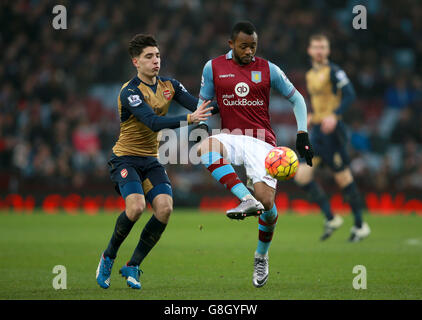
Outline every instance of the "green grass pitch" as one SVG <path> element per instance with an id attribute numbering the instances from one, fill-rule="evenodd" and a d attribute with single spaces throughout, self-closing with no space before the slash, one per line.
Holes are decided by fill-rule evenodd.
<path id="1" fill-rule="evenodd" d="M 176 299 L 233 299 L 238 300 L 253 299 L 422 299 L 422 217 L 413 215 L 407 216 L 386 216 L 364 215 L 372 230 L 371 236 L 360 243 L 347 243 L 352 220 L 351 215 L 345 216 L 345 224 L 326 242 L 319 242 L 323 220 L 322 215 L 301 216 L 289 213 L 280 215 L 270 251 L 270 276 L 267 285 L 257 289 L 252 286 L 253 255 L 257 242 L 257 219 L 252 217 L 242 221 L 232 221 L 220 213 L 199 213 L 193 210 L 177 209 L 172 215 L 170 223 L 157 246 L 153 249 L 140 267 L 145 273 L 141 276 L 142 290 L 129 289 L 117 271 L 130 257 L 143 227 L 151 213 L 145 213 L 134 227 L 131 233 L 121 247 L 113 269 L 110 288 L 106 290 L 99 288 L 95 280 L 95 273 L 101 252 L 105 249 L 112 232 L 117 215 L 102 213 L 92 216 L 81 213 L 73 216 L 62 213 L 51 215 L 35 212 L 31 215 L 0 212 L 0 299 L 155 299 L 159 300 Z M 52 285 L 54 276 L 53 267 L 57 265 L 65 265 L 67 273 L 67 290 L 55 290 Z M 352 285 L 355 275 L 352 271 L 355 265 L 365 265 L 367 273 L 367 289 L 355 290 Z"/>

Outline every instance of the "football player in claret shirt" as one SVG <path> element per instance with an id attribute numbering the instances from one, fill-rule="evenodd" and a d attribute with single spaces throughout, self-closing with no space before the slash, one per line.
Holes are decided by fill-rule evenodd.
<path id="1" fill-rule="evenodd" d="M 118 140 L 114 146 L 112 155 L 109 162 L 111 179 L 115 184 L 116 190 L 125 199 L 125 211 L 120 214 L 116 221 L 114 231 L 107 247 L 101 255 L 96 274 L 97 283 L 103 288 L 107 289 L 110 285 L 110 277 L 113 264 L 120 246 L 146 207 L 146 199 L 151 205 L 154 213 L 142 231 L 139 242 L 127 264 L 120 269 L 120 274 L 127 279 L 127 285 L 132 288 L 141 289 L 139 265 L 158 241 L 166 227 L 173 208 L 172 191 L 170 181 L 163 166 L 158 160 L 158 131 L 167 128 L 178 128 L 183 123 L 191 124 L 206 120 L 211 114 L 213 107 L 209 107 L 210 101 L 198 104 L 198 99 L 187 92 L 181 83 L 174 79 L 157 76 L 160 69 L 160 53 L 156 40 L 150 35 L 137 34 L 129 43 L 129 51 L 133 64 L 137 70 L 137 75 L 122 86 L 118 99 L 118 109 L 120 117 L 120 134 Z M 190 114 L 173 117 L 165 117 L 173 99 L 191 111 Z"/>
<path id="2" fill-rule="evenodd" d="M 347 149 L 347 141 L 345 124 L 342 120 L 342 116 L 355 98 L 355 91 L 345 72 L 336 65 L 328 60 L 329 52 L 329 40 L 325 35 L 318 34 L 311 36 L 308 50 L 312 63 L 312 67 L 306 74 L 307 87 L 310 95 L 313 112 L 309 114 L 308 121 L 312 124 L 311 141 L 315 151 L 314 167 L 300 165 L 294 179 L 307 193 L 311 200 L 319 205 L 326 218 L 323 235 L 320 240 L 325 240 L 331 236 L 334 230 L 338 229 L 343 223 L 341 216 L 333 215 L 328 198 L 324 191 L 314 180 L 314 169 L 321 161 L 330 167 L 334 174 L 334 179 L 342 191 L 344 198 L 350 205 L 354 217 L 354 221 L 349 240 L 355 242 L 362 240 L 370 234 L 370 229 L 367 223 L 363 222 L 362 214 L 363 202 L 349 167 L 350 161 Z"/>
<path id="3" fill-rule="evenodd" d="M 231 50 L 226 54 L 206 62 L 203 71 L 199 104 L 204 101 L 216 98 L 221 118 L 221 128 L 227 132 L 214 135 L 201 142 L 198 151 L 201 156 L 202 163 L 210 172 L 212 176 L 229 190 L 240 200 L 240 205 L 226 212 L 230 219 L 243 219 L 248 216 L 259 216 L 259 238 L 254 260 L 253 285 L 260 288 L 267 282 L 269 270 L 268 263 L 268 252 L 278 216 L 274 201 L 277 181 L 265 172 L 265 158 L 269 151 L 276 146 L 276 136 L 270 125 L 269 104 L 271 87 L 291 101 L 298 128 L 296 147 L 302 157 L 306 157 L 306 161 L 310 166 L 313 154 L 307 131 L 307 109 L 303 98 L 279 67 L 264 59 L 255 56 L 258 43 L 257 31 L 251 22 L 238 22 L 233 28 L 229 42 Z M 244 165 L 248 179 L 247 186 L 253 190 L 254 196 L 239 179 L 231 164 Z"/>

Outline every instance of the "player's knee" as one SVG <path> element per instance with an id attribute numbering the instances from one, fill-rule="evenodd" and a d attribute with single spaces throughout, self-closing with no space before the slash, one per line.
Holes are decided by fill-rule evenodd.
<path id="1" fill-rule="evenodd" d="M 306 185 L 312 181 L 313 177 L 312 171 L 307 169 L 308 168 L 303 168 L 303 166 L 299 166 L 298 170 L 294 178 L 295 182 L 299 185 L 302 186 Z"/>
<path id="2" fill-rule="evenodd" d="M 214 141 L 215 139 L 209 137 L 201 142 L 197 152 L 199 157 L 209 152 L 213 152 L 214 151 L 219 152 L 219 150 L 218 145 L 216 141 Z"/>
<path id="3" fill-rule="evenodd" d="M 336 181 L 340 188 L 343 188 L 347 186 L 351 183 L 353 182 L 353 177 L 350 169 L 348 168 L 345 169 L 345 170 L 338 172 L 334 174 L 335 181 Z"/>
<path id="4" fill-rule="evenodd" d="M 126 213 L 130 220 L 131 219 L 133 221 L 137 221 L 145 209 L 146 207 L 145 201 L 139 200 L 136 201 L 128 201 L 130 202 L 126 204 Z"/>
<path id="5" fill-rule="evenodd" d="M 208 138 L 204 140 L 200 143 L 200 144 L 197 150 L 197 154 L 198 156 L 202 156 L 202 155 L 207 153 L 208 151 L 209 153 L 208 149 L 208 145 L 209 141 L 208 143 L 209 138 Z"/>
<path id="6" fill-rule="evenodd" d="M 268 211 L 272 209 L 274 205 L 274 199 L 270 198 L 272 199 L 267 199 L 262 203 L 266 211 Z"/>
<path id="7" fill-rule="evenodd" d="M 168 223 L 170 216 L 173 210 L 173 206 L 169 203 L 161 206 L 157 209 L 156 213 L 157 219 L 161 221 L 163 223 Z"/>
<path id="8" fill-rule="evenodd" d="M 265 211 L 268 211 L 272 209 L 274 205 L 274 198 L 271 196 L 256 196 L 257 200 L 261 202 L 264 207 Z"/>
<path id="9" fill-rule="evenodd" d="M 227 153 L 222 143 L 217 139 L 215 139 L 211 137 L 210 137 L 201 142 L 201 143 L 197 150 L 198 157 L 199 156 L 201 156 L 210 152 L 216 152 L 222 154 L 224 158 L 225 157 Z"/>
<path id="10" fill-rule="evenodd" d="M 167 204 L 161 207 L 163 208 L 160 209 L 160 213 L 162 216 L 169 217 L 173 210 L 173 206 L 171 204 Z"/>

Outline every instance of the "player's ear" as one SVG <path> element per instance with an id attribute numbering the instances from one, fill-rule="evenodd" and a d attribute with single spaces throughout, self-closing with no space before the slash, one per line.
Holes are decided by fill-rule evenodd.
<path id="1" fill-rule="evenodd" d="M 133 65 L 137 68 L 138 68 L 138 61 L 137 57 L 133 57 L 132 60 Z"/>
<path id="2" fill-rule="evenodd" d="M 231 49 L 234 49 L 234 41 L 231 39 L 229 39 L 228 42 Z"/>

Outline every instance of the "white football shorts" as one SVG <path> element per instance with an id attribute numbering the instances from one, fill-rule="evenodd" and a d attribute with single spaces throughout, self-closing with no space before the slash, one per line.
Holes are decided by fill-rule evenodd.
<path id="1" fill-rule="evenodd" d="M 220 141 L 224 146 L 228 154 L 223 155 L 231 164 L 238 165 L 244 165 L 248 179 L 247 187 L 253 190 L 253 184 L 259 182 L 263 182 L 272 188 L 276 189 L 277 180 L 266 173 L 265 164 L 265 159 L 270 150 L 275 147 L 266 142 L 250 136 L 221 133 L 211 136 L 211 137 Z"/>

